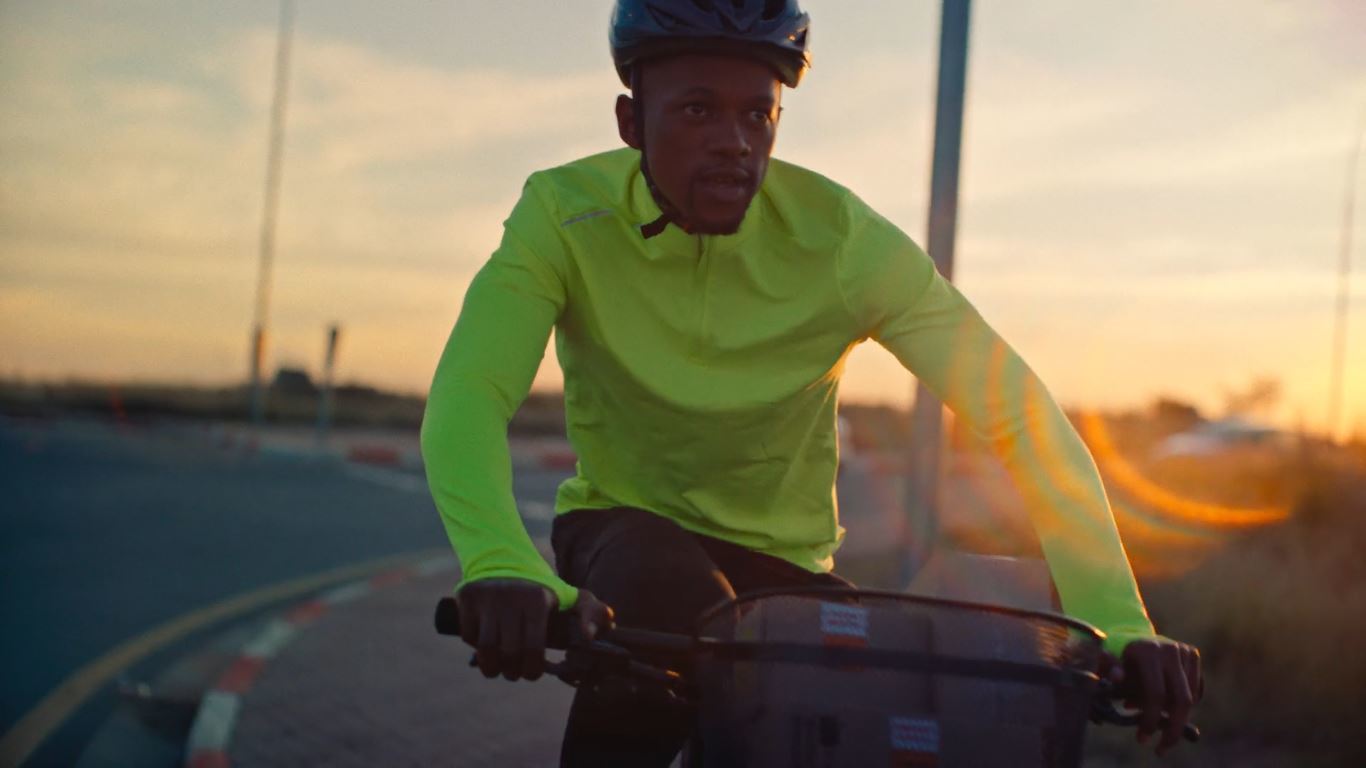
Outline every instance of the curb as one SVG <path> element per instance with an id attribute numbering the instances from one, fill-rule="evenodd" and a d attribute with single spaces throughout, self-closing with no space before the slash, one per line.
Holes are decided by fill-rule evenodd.
<path id="1" fill-rule="evenodd" d="M 568 443 L 550 442 L 551 443 L 535 442 L 520 443 L 512 440 L 510 448 L 512 466 L 516 469 L 535 469 L 565 471 L 575 471 L 578 457 Z"/>
<path id="2" fill-rule="evenodd" d="M 383 570 L 373 576 L 330 589 L 315 597 L 297 604 L 267 622 L 266 626 L 244 645 L 238 655 L 203 696 L 187 738 L 183 765 L 187 768 L 228 768 L 231 764 L 228 751 L 242 702 L 266 666 L 301 632 L 333 608 L 370 595 L 380 590 L 456 567 L 454 556 L 443 555 L 417 561 L 409 565 Z"/>
<path id="3" fill-rule="evenodd" d="M 420 451 L 383 442 L 334 443 L 329 445 L 310 445 L 273 442 L 269 436 L 261 436 L 219 424 L 201 426 L 200 431 L 212 445 L 222 451 L 247 457 L 264 456 L 294 460 L 340 461 L 349 463 L 422 472 L 424 465 Z M 552 471 L 574 471 L 578 458 L 566 441 L 511 440 L 510 456 L 514 469 L 534 469 Z"/>

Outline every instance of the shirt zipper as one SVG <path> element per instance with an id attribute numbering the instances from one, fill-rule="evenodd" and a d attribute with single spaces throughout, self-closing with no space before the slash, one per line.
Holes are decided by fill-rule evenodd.
<path id="1" fill-rule="evenodd" d="M 691 353 L 692 358 L 700 358 L 705 350 L 705 332 L 707 320 L 707 302 L 711 261 L 706 235 L 696 235 L 697 264 L 695 272 L 697 288 L 695 292 L 698 303 L 697 317 Z"/>

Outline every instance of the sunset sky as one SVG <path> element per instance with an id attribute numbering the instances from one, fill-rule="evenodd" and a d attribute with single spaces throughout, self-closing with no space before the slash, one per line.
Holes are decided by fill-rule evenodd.
<path id="1" fill-rule="evenodd" d="M 1281 380 L 1286 396 L 1269 419 L 1320 428 L 1325 416 L 1349 148 L 1366 113 L 1366 4 L 1357 0 L 976 1 L 973 15 L 956 282 L 1068 406 L 1137 406 L 1160 394 L 1186 399 L 1217 415 L 1223 393 L 1263 376 Z M 223 382 L 245 378 L 256 273 L 278 4 L 271 2 L 33 2 L 0 2 L 0 376 Z M 469 280 L 493 248 L 527 173 L 618 145 L 611 107 L 619 91 L 604 39 L 611 0 L 406 0 L 391 2 L 300 0 L 298 7 L 278 236 L 270 363 L 320 367 L 327 324 L 343 324 L 339 377 L 424 392 Z M 815 67 L 799 90 L 788 93 L 776 155 L 845 183 L 922 243 L 925 239 L 939 4 L 930 0 L 804 0 L 813 20 Z M 1366 429 L 1366 194 L 1359 192 L 1344 426 Z M 844 386 L 845 398 L 905 404 L 912 382 L 889 355 L 867 344 L 854 356 Z M 554 387 L 559 373 L 548 355 L 538 385 Z"/>

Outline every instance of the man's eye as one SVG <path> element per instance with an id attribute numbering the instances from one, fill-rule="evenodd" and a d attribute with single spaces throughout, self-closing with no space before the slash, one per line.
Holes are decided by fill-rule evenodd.
<path id="1" fill-rule="evenodd" d="M 707 114 L 707 109 L 704 105 L 696 103 L 693 103 L 684 105 L 683 110 L 684 114 L 690 117 L 705 117 Z"/>
<path id="2" fill-rule="evenodd" d="M 757 122 L 765 123 L 770 121 L 771 117 L 770 112 L 763 110 L 755 110 L 751 112 L 751 119 Z"/>

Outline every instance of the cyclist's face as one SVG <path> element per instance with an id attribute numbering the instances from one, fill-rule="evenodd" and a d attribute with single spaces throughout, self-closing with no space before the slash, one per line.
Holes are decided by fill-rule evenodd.
<path id="1" fill-rule="evenodd" d="M 776 136 L 781 86 L 774 72 L 762 63 L 730 56 L 689 54 L 649 62 L 642 74 L 645 149 L 652 177 L 661 192 L 680 212 L 689 231 L 710 234 L 735 233 L 764 176 Z M 629 99 L 623 96 L 617 103 L 618 128 L 627 144 L 637 148 L 634 110 Z"/>

